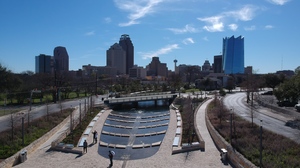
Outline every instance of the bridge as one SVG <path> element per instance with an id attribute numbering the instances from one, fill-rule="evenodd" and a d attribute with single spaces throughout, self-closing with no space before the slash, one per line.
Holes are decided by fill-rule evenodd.
<path id="1" fill-rule="evenodd" d="M 177 97 L 177 94 L 173 94 L 168 92 L 160 92 L 162 93 L 158 93 L 140 94 L 128 95 L 128 97 L 113 98 L 109 98 L 105 100 L 104 99 L 104 104 L 108 105 L 112 107 L 118 106 L 122 106 L 124 104 L 130 104 L 134 107 L 136 107 L 138 103 L 138 102 L 147 101 L 154 101 L 156 106 L 158 100 L 168 100 L 169 104 Z"/>

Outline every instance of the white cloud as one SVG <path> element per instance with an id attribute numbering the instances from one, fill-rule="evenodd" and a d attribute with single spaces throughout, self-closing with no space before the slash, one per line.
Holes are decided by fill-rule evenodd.
<path id="1" fill-rule="evenodd" d="M 202 28 L 210 32 L 220 32 L 224 30 L 224 26 L 222 21 L 220 20 L 224 17 L 222 16 L 211 16 L 213 17 L 199 18 L 198 19 L 198 20 L 203 21 L 208 23 L 210 24 L 205 26 Z"/>
<path id="2" fill-rule="evenodd" d="M 247 5 L 245 6 L 239 10 L 226 12 L 225 11 L 224 15 L 235 18 L 236 20 L 247 21 L 252 20 L 254 17 L 255 12 L 257 9 L 258 8 L 251 5 Z"/>
<path id="3" fill-rule="evenodd" d="M 107 23 L 110 23 L 112 21 L 110 17 L 106 17 L 105 19 L 104 17 L 104 21 Z"/>
<path id="4" fill-rule="evenodd" d="M 90 36 L 95 35 L 95 31 L 92 31 L 85 33 L 85 36 Z"/>
<path id="5" fill-rule="evenodd" d="M 207 37 L 206 36 L 202 38 L 204 41 L 209 41 Z"/>
<path id="6" fill-rule="evenodd" d="M 234 31 L 236 31 L 238 27 L 238 25 L 236 24 L 230 24 L 228 25 L 229 29 L 230 29 Z"/>
<path id="7" fill-rule="evenodd" d="M 194 33 L 198 31 L 198 30 L 191 25 L 187 25 L 189 24 L 185 25 L 185 27 L 181 29 L 173 28 L 168 28 L 168 30 L 169 30 L 176 34 L 190 33 Z"/>
<path id="8" fill-rule="evenodd" d="M 208 31 L 211 32 L 220 32 L 224 31 L 224 26 L 225 22 L 231 19 L 232 21 L 232 18 L 235 22 L 240 21 L 248 21 L 253 19 L 255 15 L 255 13 L 258 8 L 252 5 L 245 5 L 245 6 L 238 10 L 229 11 L 220 13 L 220 14 L 214 16 L 202 18 L 196 18 L 199 20 L 207 23 L 204 27 L 203 25 L 203 29 Z M 238 28 L 236 23 L 235 23 L 228 25 L 228 28 L 235 31 Z"/>
<path id="9" fill-rule="evenodd" d="M 243 28 L 247 31 L 252 31 L 256 29 L 256 26 L 253 25 L 249 27 L 248 27 Z"/>
<path id="10" fill-rule="evenodd" d="M 146 53 L 142 53 L 143 60 L 144 59 L 146 59 L 154 57 L 158 57 L 158 56 L 166 54 L 173 51 L 175 49 L 179 49 L 179 48 L 178 44 L 170 44 L 172 45 L 168 45 L 163 48 L 160 49 L 156 51 Z"/>
<path id="11" fill-rule="evenodd" d="M 291 0 L 266 0 L 269 1 L 271 3 L 278 5 L 283 5 L 289 1 Z"/>
<path id="12" fill-rule="evenodd" d="M 271 29 L 275 27 L 271 25 L 267 25 L 266 24 L 265 29 Z"/>
<path id="13" fill-rule="evenodd" d="M 140 19 L 151 13 L 155 12 L 155 6 L 164 1 L 162 0 L 114 0 L 115 3 L 118 8 L 125 11 L 128 11 L 129 13 L 128 17 L 129 21 L 124 23 L 120 23 L 119 26 L 130 26 L 135 24 L 139 24 L 138 18 L 139 19 Z"/>
<path id="14" fill-rule="evenodd" d="M 194 44 L 195 43 L 193 39 L 191 38 L 187 38 L 182 41 L 185 45 L 191 44 Z"/>

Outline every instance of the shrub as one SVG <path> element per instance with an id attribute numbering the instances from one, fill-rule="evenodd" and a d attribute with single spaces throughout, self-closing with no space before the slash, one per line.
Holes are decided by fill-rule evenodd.
<path id="1" fill-rule="evenodd" d="M 287 167 L 287 163 L 289 167 L 300 167 L 300 145 L 293 141 L 285 137 L 263 129 L 262 139 L 263 145 L 263 167 Z M 254 164 L 259 166 L 260 148 L 260 128 L 256 125 L 252 126 L 251 123 L 243 119 L 238 116 L 233 116 L 233 125 L 232 146 Z M 208 107 L 208 111 L 207 115 L 211 123 L 214 127 L 226 141 L 230 142 L 230 121 L 230 114 L 228 110 L 223 110 L 222 114 L 221 123 L 219 120 L 221 106 L 221 102 L 217 99 L 220 102 L 214 103 L 212 102 Z"/>

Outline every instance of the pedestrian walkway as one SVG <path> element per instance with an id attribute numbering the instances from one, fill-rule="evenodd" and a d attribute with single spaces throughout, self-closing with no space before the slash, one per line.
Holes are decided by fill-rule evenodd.
<path id="1" fill-rule="evenodd" d="M 172 154 L 172 146 L 176 131 L 177 123 L 175 110 L 170 110 L 170 119 L 169 126 L 164 139 L 158 151 L 155 155 L 144 159 L 132 160 L 126 160 L 126 156 L 123 160 L 114 160 L 114 167 L 121 168 L 129 167 L 127 168 L 156 167 L 166 167 L 179 168 L 186 167 L 190 168 L 207 167 L 232 167 L 229 165 L 224 165 L 220 159 L 220 154 L 213 142 L 207 129 L 205 122 L 205 109 L 211 100 L 207 100 L 199 109 L 196 116 L 197 124 L 200 133 L 205 142 L 205 151 L 195 151 L 173 155 Z M 29 167 L 36 168 L 44 167 L 42 168 L 62 167 L 67 168 L 84 167 L 91 168 L 95 167 L 106 168 L 109 164 L 109 159 L 103 157 L 98 154 L 98 144 L 92 144 L 93 138 L 91 133 L 87 139 L 89 145 L 87 154 L 79 155 L 70 153 L 66 153 L 54 151 L 48 151 L 52 141 L 59 135 L 55 135 L 47 141 L 33 154 L 28 157 L 28 160 L 21 164 L 16 166 L 19 168 L 25 168 Z M 94 125 L 93 130 L 101 131 L 105 121 L 111 110 L 106 110 L 100 117 Z M 60 129 L 57 134 L 64 130 Z"/>

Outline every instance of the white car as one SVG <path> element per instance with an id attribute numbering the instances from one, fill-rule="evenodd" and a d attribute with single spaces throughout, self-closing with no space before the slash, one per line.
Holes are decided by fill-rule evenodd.
<path id="1" fill-rule="evenodd" d="M 296 110 L 299 111 L 300 111 L 300 104 L 296 104 L 295 107 Z"/>

